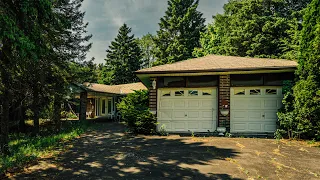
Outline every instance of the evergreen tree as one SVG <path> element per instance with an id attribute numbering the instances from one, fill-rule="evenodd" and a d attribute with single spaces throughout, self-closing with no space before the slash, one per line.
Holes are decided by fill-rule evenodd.
<path id="1" fill-rule="evenodd" d="M 168 8 L 165 13 L 165 16 L 161 18 L 159 23 L 160 29 L 157 33 L 157 35 L 154 39 L 156 46 L 155 56 L 157 60 L 156 59 L 155 65 L 158 65 L 176 62 L 178 61 L 185 60 L 192 57 L 192 52 L 194 48 L 200 46 L 199 41 L 200 36 L 200 32 L 202 32 L 206 29 L 204 24 L 205 20 L 202 16 L 203 14 L 196 10 L 199 4 L 199 0 L 168 0 Z"/>
<path id="2" fill-rule="evenodd" d="M 155 44 L 153 40 L 154 36 L 152 34 L 148 33 L 141 38 L 137 39 L 137 42 L 139 46 L 142 51 L 142 55 L 143 55 L 142 59 L 141 68 L 148 68 L 152 66 L 152 64 L 155 60 L 154 54 L 153 53 L 155 49 Z"/>
<path id="3" fill-rule="evenodd" d="M 320 0 L 313 0 L 311 4 L 307 7 L 306 13 L 304 17 L 303 26 L 301 37 L 302 37 L 301 42 L 299 62 L 297 73 L 299 80 L 294 88 L 294 96 L 295 98 L 294 105 L 296 117 L 296 121 L 299 123 L 298 126 L 300 132 L 307 137 L 320 139 Z"/>
<path id="4" fill-rule="evenodd" d="M 194 52 L 194 56 L 201 56 L 209 54 L 215 54 L 239 56 L 264 57 L 292 59 L 297 59 L 299 43 L 299 32 L 302 27 L 301 21 L 302 21 L 303 10 L 311 0 L 241 0 L 230 0 L 224 7 L 224 13 L 214 16 L 214 22 L 208 25 L 207 33 L 202 33 L 200 41 L 201 43 L 201 48 L 196 48 Z"/>
<path id="5" fill-rule="evenodd" d="M 135 71 L 139 70 L 141 65 L 141 60 L 142 56 L 141 51 L 133 35 L 128 35 L 131 33 L 131 29 L 125 24 L 120 27 L 118 34 L 114 41 L 112 41 L 107 52 L 106 65 L 103 69 L 102 73 L 107 76 L 102 75 L 102 77 L 109 77 L 110 81 L 110 84 L 124 84 L 128 83 L 137 82 L 138 80 L 135 74 Z"/>

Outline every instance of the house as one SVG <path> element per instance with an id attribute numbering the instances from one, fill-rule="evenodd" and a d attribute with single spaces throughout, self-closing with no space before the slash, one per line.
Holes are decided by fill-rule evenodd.
<path id="1" fill-rule="evenodd" d="M 143 69 L 136 72 L 137 75 L 141 80 L 150 90 L 150 108 L 153 113 L 157 115 L 158 124 L 158 129 L 163 128 L 169 132 L 213 132 L 219 127 L 224 127 L 232 133 L 274 133 L 277 127 L 277 111 L 282 105 L 283 96 L 282 87 L 285 80 L 294 80 L 294 72 L 297 66 L 295 61 L 275 59 L 255 58 L 226 56 L 210 55 L 204 57 Z"/>
<path id="2" fill-rule="evenodd" d="M 132 93 L 136 90 L 146 90 L 147 88 L 140 82 L 136 83 L 127 84 L 113 85 L 107 85 L 94 83 L 74 84 L 70 87 L 75 94 L 76 94 L 76 98 L 80 98 L 80 109 L 82 109 L 83 115 L 82 119 L 88 118 L 107 117 L 113 119 L 116 114 L 116 103 L 118 99 L 127 95 L 128 94 Z"/>

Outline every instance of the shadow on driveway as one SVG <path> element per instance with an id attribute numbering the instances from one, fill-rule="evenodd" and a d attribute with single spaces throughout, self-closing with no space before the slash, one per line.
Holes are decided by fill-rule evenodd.
<path id="1" fill-rule="evenodd" d="M 124 126 L 113 123 L 101 123 L 97 129 L 88 132 L 72 142 L 73 147 L 56 157 L 42 160 L 36 165 L 25 168 L 24 172 L 16 175 L 10 178 L 17 179 L 25 178 L 32 179 L 129 179 L 225 179 L 234 179 L 228 174 L 211 173 L 223 167 L 218 164 L 214 164 L 212 160 L 223 160 L 226 158 L 232 158 L 238 154 L 231 149 L 223 149 L 206 145 L 202 142 L 190 142 L 190 138 L 183 138 L 176 136 L 171 137 L 149 136 L 129 136 L 124 134 Z"/>

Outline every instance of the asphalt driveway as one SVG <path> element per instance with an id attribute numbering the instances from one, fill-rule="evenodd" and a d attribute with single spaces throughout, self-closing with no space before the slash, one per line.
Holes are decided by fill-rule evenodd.
<path id="1" fill-rule="evenodd" d="M 94 130 L 88 132 L 69 144 L 69 148 L 58 156 L 40 160 L 35 164 L 25 167 L 21 173 L 15 174 L 10 176 L 11 179 L 65 179 L 69 180 L 74 179 L 144 179 L 148 180 L 155 179 L 198 179 L 202 180 L 209 179 L 320 179 L 320 147 L 310 147 L 304 143 L 288 141 L 279 141 L 267 139 L 228 138 L 206 137 L 181 137 L 177 135 L 167 136 L 136 136 L 126 135 L 124 127 L 121 125 L 113 123 L 104 123 Z"/>

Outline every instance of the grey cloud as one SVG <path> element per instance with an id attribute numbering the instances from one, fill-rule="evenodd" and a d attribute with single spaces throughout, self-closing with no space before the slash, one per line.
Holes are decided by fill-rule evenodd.
<path id="1" fill-rule="evenodd" d="M 83 4 L 83 10 L 86 11 L 85 21 L 89 22 L 88 33 L 93 35 L 92 41 L 93 43 L 93 47 L 87 55 L 87 59 L 91 59 L 91 57 L 95 57 L 95 63 L 104 63 L 104 59 L 106 55 L 106 50 L 117 34 L 119 28 L 123 23 L 127 23 L 131 28 L 136 37 L 140 37 L 149 32 L 154 34 L 158 28 L 159 19 L 163 16 L 167 6 L 167 0 L 85 0 Z M 212 15 L 223 12 L 223 5 L 229 0 L 200 0 L 199 11 L 203 12 L 204 16 L 208 22 L 212 22 Z"/>

